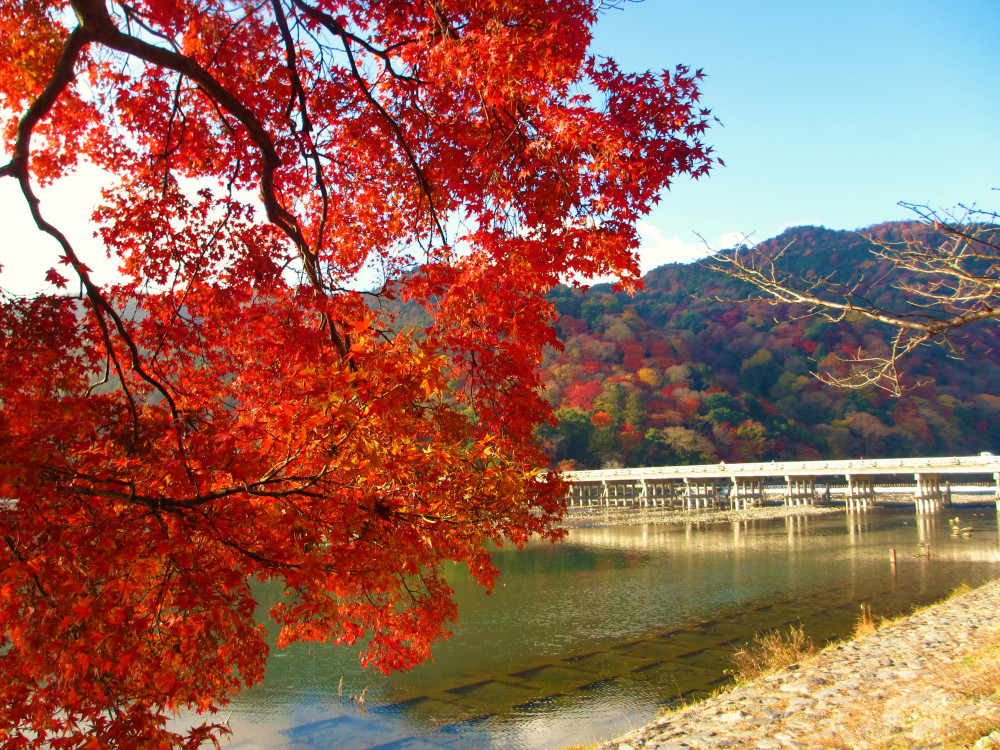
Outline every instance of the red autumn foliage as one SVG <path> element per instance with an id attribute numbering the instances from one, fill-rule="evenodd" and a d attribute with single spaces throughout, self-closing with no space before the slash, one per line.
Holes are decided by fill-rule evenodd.
<path id="1" fill-rule="evenodd" d="M 594 427 L 603 428 L 611 426 L 612 422 L 611 416 L 606 411 L 596 411 L 591 417 L 591 423 Z"/>
<path id="2" fill-rule="evenodd" d="M 566 402 L 567 406 L 584 410 L 589 411 L 593 408 L 595 399 L 599 396 L 603 388 L 603 383 L 600 381 L 591 381 L 587 382 L 577 382 L 568 386 L 566 390 Z"/>
<path id="3" fill-rule="evenodd" d="M 56 238 L 65 267 L 47 279 L 82 296 L 0 297 L 0 515 L 0 732 L 6 746 L 192 746 L 225 730 L 211 723 L 179 735 L 168 730 L 164 718 L 180 707 L 211 711 L 261 676 L 268 647 L 254 617 L 250 581 L 278 581 L 286 598 L 269 613 L 282 627 L 279 643 L 323 639 L 349 644 L 371 637 L 364 658 L 382 670 L 406 668 L 425 658 L 456 616 L 441 565 L 462 561 L 484 587 L 493 582 L 489 543 L 558 536 L 562 488 L 531 436 L 550 411 L 538 393 L 542 349 L 555 343 L 552 307 L 544 296 L 562 277 L 615 273 L 630 287 L 637 275 L 635 223 L 677 174 L 703 175 L 714 161 L 700 141 L 709 114 L 697 107 L 699 72 L 629 74 L 586 52 L 598 8 L 590 0 L 432 3 L 286 0 L 247 5 L 204 0 L 14 0 L 4 5 L 0 101 L 6 162 L 0 177 L 17 182 L 39 229 Z M 123 269 L 121 281 L 101 287 L 60 228 L 59 208 L 36 200 L 37 185 L 58 180 L 85 159 L 113 176 L 93 219 L 102 241 Z M 420 329 L 394 327 L 390 303 L 398 298 L 423 306 L 428 322 Z"/>

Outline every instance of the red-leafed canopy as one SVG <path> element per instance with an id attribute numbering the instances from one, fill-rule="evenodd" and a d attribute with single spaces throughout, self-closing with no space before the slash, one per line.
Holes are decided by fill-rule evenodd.
<path id="1" fill-rule="evenodd" d="M 312 638 L 366 644 L 363 658 L 388 671 L 423 660 L 456 614 L 440 565 L 459 560 L 486 587 L 493 579 L 488 543 L 558 536 L 561 486 L 532 440 L 534 427 L 549 417 L 535 377 L 541 349 L 555 343 L 547 291 L 562 278 L 614 273 L 628 286 L 637 280 L 635 223 L 676 174 L 702 175 L 714 161 L 700 141 L 709 113 L 697 108 L 697 72 L 629 75 L 586 52 L 597 9 L 592 1 L 236 0 L 12 0 L 3 4 L 0 109 L 8 158 L 0 177 L 17 182 L 38 227 L 61 243 L 46 280 L 81 295 L 0 296 L 0 590 L 0 737 L 6 747 L 48 742 L 52 747 L 193 745 L 224 730 L 211 724 L 178 736 L 167 731 L 164 718 L 180 707 L 210 710 L 261 677 L 267 650 L 249 587 L 253 579 L 281 581 L 287 597 L 270 615 L 282 625 L 280 643 Z M 36 199 L 37 186 L 61 179 L 84 159 L 110 175 L 93 227 L 122 272 L 118 283 L 98 285 L 60 225 L 60 207 Z M 402 302 L 423 307 L 427 323 L 421 331 L 395 326 L 391 312 Z"/>

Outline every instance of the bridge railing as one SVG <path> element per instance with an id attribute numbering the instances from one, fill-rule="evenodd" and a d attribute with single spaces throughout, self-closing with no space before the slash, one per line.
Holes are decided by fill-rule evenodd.
<path id="1" fill-rule="evenodd" d="M 978 473 L 989 474 L 1000 472 L 1000 456 L 988 455 L 977 456 L 887 459 L 863 459 L 738 463 L 731 464 L 723 463 L 694 465 L 647 467 L 568 471 L 563 473 L 566 479 L 573 482 L 600 481 L 611 479 L 634 479 L 700 477 L 731 477 L 736 476 L 775 477 L 791 475 L 825 476 L 830 475 L 912 474 L 919 473 L 958 474 Z"/>

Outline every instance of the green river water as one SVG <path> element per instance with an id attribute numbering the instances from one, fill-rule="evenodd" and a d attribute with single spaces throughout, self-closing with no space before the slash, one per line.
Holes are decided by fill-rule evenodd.
<path id="1" fill-rule="evenodd" d="M 935 515 L 917 516 L 911 507 L 721 524 L 651 525 L 572 530 L 564 543 L 497 551 L 494 558 L 502 573 L 493 596 L 485 596 L 459 567 L 450 572 L 463 626 L 436 650 L 435 661 L 387 678 L 358 668 L 357 649 L 298 644 L 272 653 L 265 681 L 237 698 L 232 707 L 230 747 L 311 750 L 318 748 L 421 750 L 429 748 L 555 748 L 607 738 L 646 723 L 664 706 L 703 695 L 725 684 L 730 654 L 758 631 L 800 623 L 816 641 L 843 636 L 851 630 L 864 601 L 876 615 L 895 615 L 940 598 L 962 583 L 977 585 L 1000 574 L 997 514 L 992 506 L 950 508 Z M 968 537 L 952 536 L 948 520 L 958 514 L 975 531 Z M 889 549 L 897 550 L 895 573 L 889 563 Z M 925 543 L 931 546 L 930 560 L 923 553 Z"/>

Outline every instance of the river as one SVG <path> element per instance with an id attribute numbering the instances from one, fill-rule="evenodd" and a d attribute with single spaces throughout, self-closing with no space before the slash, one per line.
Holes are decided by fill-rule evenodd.
<path id="1" fill-rule="evenodd" d="M 458 567 L 448 572 L 458 600 L 462 627 L 436 650 L 435 662 L 386 678 L 358 668 L 357 649 L 298 644 L 272 653 L 264 682 L 241 695 L 231 706 L 231 747 L 304 749 L 327 748 L 422 750 L 433 748 L 555 748 L 607 738 L 648 722 L 662 707 L 703 695 L 725 684 L 730 654 L 757 631 L 801 624 L 817 642 L 849 634 L 864 601 L 876 615 L 895 615 L 940 598 L 963 582 L 974 586 L 1000 575 L 997 514 L 990 505 L 920 516 L 905 508 L 712 524 L 623 526 L 572 530 L 562 544 L 498 550 L 494 556 L 501 573 L 494 595 L 485 596 Z M 957 514 L 972 534 L 952 536 L 949 519 Z M 896 549 L 896 568 L 890 566 L 889 550 Z M 263 590 L 263 600 L 278 592 Z"/>

